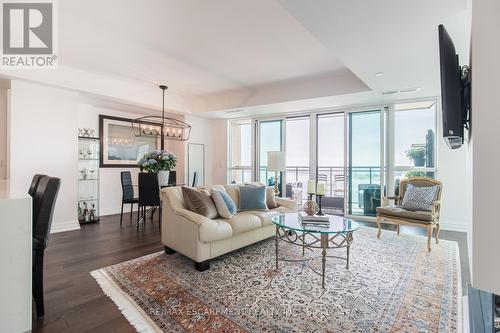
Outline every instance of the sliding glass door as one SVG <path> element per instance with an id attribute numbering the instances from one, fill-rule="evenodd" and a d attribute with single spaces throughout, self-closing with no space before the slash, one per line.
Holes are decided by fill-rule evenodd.
<path id="1" fill-rule="evenodd" d="M 404 102 L 374 109 L 330 112 L 312 112 L 308 115 L 277 118 L 270 120 L 253 120 L 255 131 L 255 151 L 253 169 L 253 179 L 270 185 L 274 184 L 274 173 L 267 173 L 267 151 L 286 151 L 286 173 L 282 173 L 279 182 L 285 184 L 280 190 L 282 195 L 295 198 L 300 203 L 306 196 L 307 179 L 326 182 L 326 194 L 322 200 L 323 208 L 327 213 L 357 217 L 372 217 L 376 215 L 376 209 L 381 203 L 381 196 L 386 193 L 392 195 L 398 192 L 399 179 L 423 175 L 435 178 L 437 172 L 435 131 L 436 127 L 436 113 L 435 100 Z M 249 169 L 248 162 L 250 149 L 242 137 L 249 137 L 250 127 L 247 122 L 240 125 L 241 144 L 238 152 L 232 152 L 241 159 L 232 164 Z"/>
<path id="2" fill-rule="evenodd" d="M 380 206 L 381 194 L 381 184 L 383 179 L 381 178 L 382 158 L 382 140 L 383 122 L 382 113 L 379 109 L 373 111 L 353 112 L 349 114 L 348 120 L 349 128 L 348 153 L 348 192 L 347 215 L 370 216 L 376 216 L 376 207 Z"/>
<path id="3" fill-rule="evenodd" d="M 317 180 L 322 181 L 326 183 L 326 193 L 322 200 L 322 207 L 324 212 L 328 214 L 344 215 L 345 199 L 345 138 L 344 124 L 345 122 L 345 115 L 343 111 L 342 113 L 326 114 L 317 115 Z"/>
<path id="4" fill-rule="evenodd" d="M 306 189 L 307 183 L 310 178 L 310 116 L 298 117 L 286 118 L 285 123 L 286 173 L 286 185 L 284 195 L 296 199 L 300 205 L 307 196 Z"/>

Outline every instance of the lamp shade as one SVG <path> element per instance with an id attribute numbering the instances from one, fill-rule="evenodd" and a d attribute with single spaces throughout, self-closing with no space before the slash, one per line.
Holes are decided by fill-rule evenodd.
<path id="1" fill-rule="evenodd" d="M 279 151 L 270 151 L 267 153 L 268 171 L 275 172 L 285 171 L 286 169 L 286 161 L 285 152 Z"/>

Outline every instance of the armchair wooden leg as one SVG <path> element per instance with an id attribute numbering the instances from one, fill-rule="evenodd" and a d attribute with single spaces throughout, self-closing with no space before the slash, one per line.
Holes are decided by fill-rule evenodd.
<path id="1" fill-rule="evenodd" d="M 439 237 L 440 229 L 440 225 L 438 222 L 435 227 L 436 228 L 435 235 L 436 244 L 439 244 Z"/>
<path id="2" fill-rule="evenodd" d="M 399 237 L 400 233 L 400 225 L 398 222 L 397 227 L 397 234 Z"/>
<path id="3" fill-rule="evenodd" d="M 428 224 L 430 225 L 427 225 L 427 230 L 428 242 L 427 246 L 428 244 L 428 250 L 430 253 L 431 249 L 431 243 L 433 228 L 432 224 Z"/>
<path id="4" fill-rule="evenodd" d="M 380 239 L 381 233 L 381 226 L 380 219 L 381 218 L 377 217 L 376 221 L 378 229 L 377 238 Z"/>

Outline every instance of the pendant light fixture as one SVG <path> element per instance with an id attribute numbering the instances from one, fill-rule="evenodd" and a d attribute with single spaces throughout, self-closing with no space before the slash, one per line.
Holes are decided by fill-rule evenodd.
<path id="1" fill-rule="evenodd" d="M 164 150 L 164 140 L 188 141 L 191 129 L 190 125 L 180 120 L 169 117 L 165 117 L 165 93 L 168 88 L 165 84 L 158 87 L 162 90 L 162 116 L 147 116 L 141 117 L 131 120 L 131 121 L 135 136 L 159 136 L 161 141 L 161 150 Z"/>

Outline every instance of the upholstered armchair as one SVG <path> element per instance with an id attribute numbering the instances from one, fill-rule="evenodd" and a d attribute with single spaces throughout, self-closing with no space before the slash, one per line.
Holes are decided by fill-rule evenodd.
<path id="1" fill-rule="evenodd" d="M 431 241 L 434 229 L 436 243 L 439 243 L 439 234 L 440 228 L 439 223 L 442 187 L 442 182 L 426 177 L 413 177 L 415 178 L 404 179 L 400 180 L 399 195 L 394 197 L 382 197 L 382 206 L 377 208 L 377 222 L 378 232 L 377 237 L 380 238 L 381 234 L 381 222 L 391 223 L 397 225 L 397 234 L 399 235 L 400 229 L 400 225 L 403 224 L 424 227 L 427 229 L 428 243 L 428 251 L 431 251 Z M 430 211 L 412 211 L 404 209 L 400 206 L 403 200 L 408 184 L 411 184 L 417 187 L 439 186 Z M 394 200 L 394 205 L 389 205 L 389 200 Z"/>

